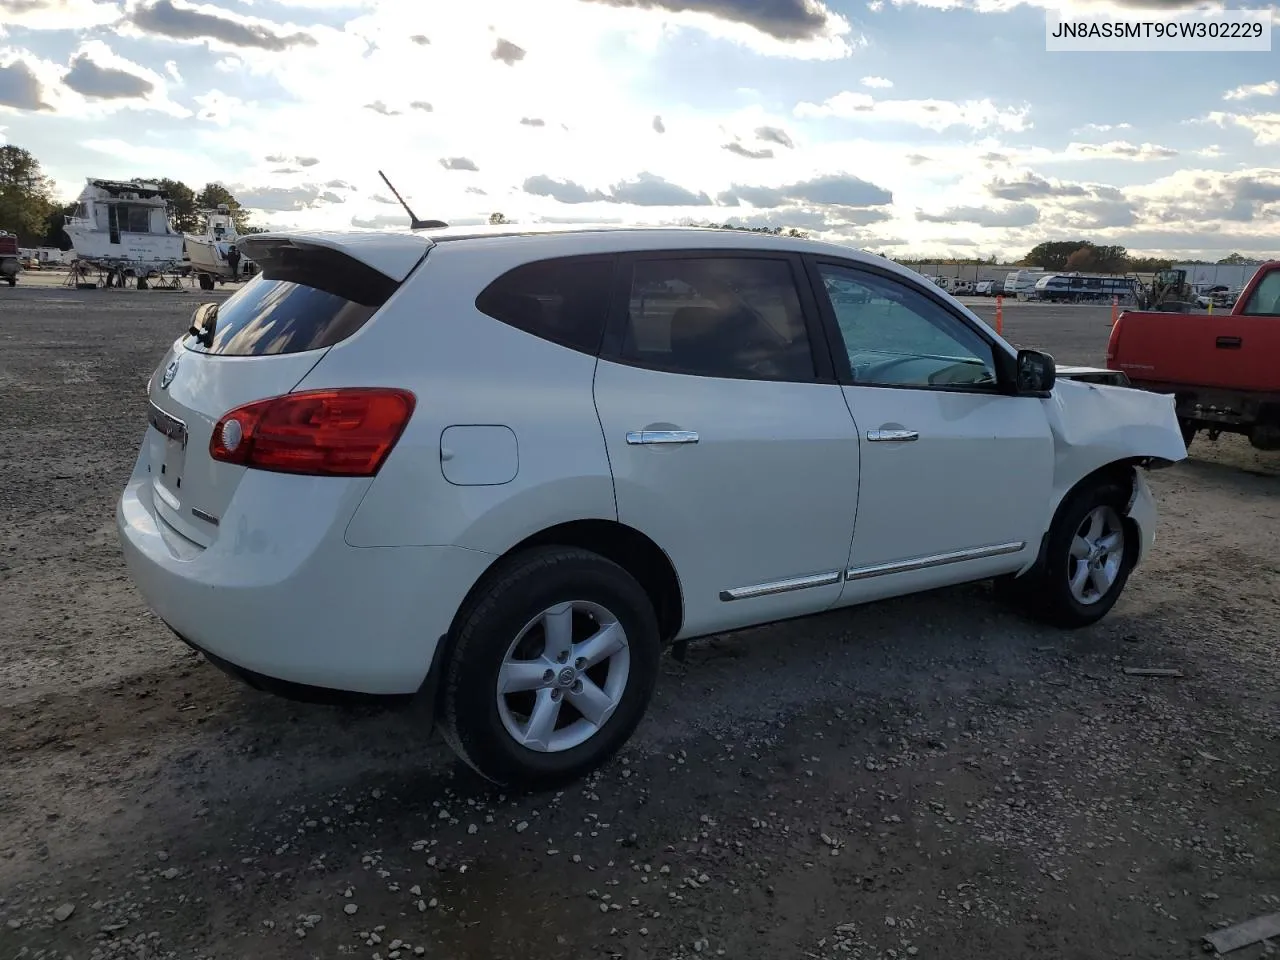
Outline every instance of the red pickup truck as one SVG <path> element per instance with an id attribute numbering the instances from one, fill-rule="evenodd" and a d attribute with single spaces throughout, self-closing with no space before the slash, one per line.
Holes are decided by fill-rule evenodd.
<path id="1" fill-rule="evenodd" d="M 0 229 L 0 280 L 6 281 L 10 287 L 16 286 L 17 277 L 22 268 L 17 235 Z"/>
<path id="2" fill-rule="evenodd" d="M 1223 432 L 1244 434 L 1258 450 L 1280 450 L 1280 260 L 1263 264 L 1246 287 L 1230 313 L 1184 313 L 1149 311 L 1124 311 L 1111 329 L 1107 352 L 1107 368 L 1127 374 L 1134 387 L 1175 395 L 1175 406 L 1186 444 L 1202 429 L 1214 440 Z"/>

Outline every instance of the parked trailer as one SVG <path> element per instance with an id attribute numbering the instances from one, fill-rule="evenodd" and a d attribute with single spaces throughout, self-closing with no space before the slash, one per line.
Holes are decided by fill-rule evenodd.
<path id="1" fill-rule="evenodd" d="M 1036 283 L 1046 275 L 1041 267 L 1027 270 L 1021 270 L 1008 273 L 1004 280 L 1003 287 L 1003 295 L 1015 297 L 1020 300 L 1027 300 L 1034 296 Z"/>
<path id="2" fill-rule="evenodd" d="M 1035 299 L 1053 302 L 1085 302 L 1107 300 L 1116 297 L 1126 301 L 1132 300 L 1136 302 L 1139 292 L 1139 284 L 1136 278 L 1071 273 L 1047 275 L 1035 283 Z"/>

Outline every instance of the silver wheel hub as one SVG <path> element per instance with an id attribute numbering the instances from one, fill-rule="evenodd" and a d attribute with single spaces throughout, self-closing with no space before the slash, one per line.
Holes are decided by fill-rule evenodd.
<path id="1" fill-rule="evenodd" d="M 509 735 L 520 745 L 537 752 L 561 752 L 583 744 L 605 726 L 622 700 L 629 677 L 630 660 L 628 640 L 619 619 L 602 605 L 586 601 L 568 601 L 546 609 L 527 623 L 510 645 L 498 672 L 496 696 L 498 715 Z"/>
<path id="2" fill-rule="evenodd" d="M 1108 595 L 1118 579 L 1124 561 L 1125 545 L 1125 534 L 1122 521 L 1117 511 L 1108 504 L 1094 508 L 1086 515 L 1071 541 L 1067 575 L 1072 596 L 1082 605 L 1091 605 L 1099 602 Z"/>

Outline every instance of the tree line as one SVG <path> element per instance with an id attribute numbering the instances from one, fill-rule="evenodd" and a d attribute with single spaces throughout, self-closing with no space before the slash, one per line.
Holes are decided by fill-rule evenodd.
<path id="1" fill-rule="evenodd" d="M 1175 261 L 1165 258 L 1140 257 L 1131 255 L 1124 246 L 1098 244 L 1085 240 L 1047 241 L 1037 245 L 1025 256 L 1011 265 L 1038 267 L 1047 271 L 1116 274 L 1139 273 L 1151 273 L 1171 268 Z M 907 265 L 940 263 L 950 265 L 996 265 L 997 259 L 993 256 L 986 258 L 956 258 L 939 260 L 924 258 L 899 261 Z M 1200 265 L 1249 265 L 1259 263 L 1236 252 L 1218 261 L 1182 260 L 1176 262 Z"/>
<path id="2" fill-rule="evenodd" d="M 52 180 L 44 174 L 39 162 L 30 151 L 14 145 L 2 145 L 0 149 L 0 228 L 17 234 L 21 246 L 44 246 L 70 250 L 71 244 L 63 229 L 66 219 L 74 213 L 77 202 L 61 203 L 54 198 Z M 199 232 L 205 227 L 199 211 L 226 204 L 238 231 L 243 234 L 262 232 L 262 228 L 251 226 L 249 216 L 226 186 L 215 182 L 206 183 L 198 192 L 180 180 L 164 177 L 140 177 L 146 181 L 156 183 L 167 196 L 174 228 L 182 232 Z"/>

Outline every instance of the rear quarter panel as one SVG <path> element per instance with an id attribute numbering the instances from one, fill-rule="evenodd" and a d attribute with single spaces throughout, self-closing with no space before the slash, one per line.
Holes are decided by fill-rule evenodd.
<path id="1" fill-rule="evenodd" d="M 528 259 L 528 252 L 511 247 L 474 255 L 451 243 L 440 243 L 410 277 L 394 304 L 348 340 L 332 348 L 298 389 L 356 385 L 401 387 L 413 390 L 417 400 L 413 418 L 346 529 L 346 542 L 357 547 L 454 545 L 497 555 L 548 526 L 577 519 L 617 519 L 609 462 L 591 394 L 597 359 L 527 334 L 476 311 L 475 297 L 491 280 Z M 442 471 L 441 440 L 446 428 L 466 425 L 505 426 L 515 435 L 515 475 L 496 470 L 490 483 L 451 483 Z M 453 478 L 477 475 L 451 460 Z M 501 436 L 503 431 L 477 431 L 476 436 Z"/>

